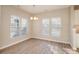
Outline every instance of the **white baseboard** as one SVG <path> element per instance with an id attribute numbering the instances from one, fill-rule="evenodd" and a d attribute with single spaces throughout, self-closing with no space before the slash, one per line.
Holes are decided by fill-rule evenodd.
<path id="1" fill-rule="evenodd" d="M 50 41 L 58 42 L 60 43 L 71 44 L 69 42 L 59 41 L 50 39 L 46 39 L 37 37 L 34 38 L 39 39 Z"/>
<path id="2" fill-rule="evenodd" d="M 0 46 L 0 50 L 4 49 L 11 46 L 15 45 L 26 40 L 31 39 L 29 38 L 25 39 L 23 39 L 16 42 L 14 42 L 11 44 L 1 47 Z M 54 40 L 41 38 L 35 37 L 36 39 L 40 39 L 45 40 L 57 42 L 68 44 L 71 44 L 68 42 L 58 41 Z"/>
<path id="3" fill-rule="evenodd" d="M 12 43 L 8 45 L 1 47 L 0 46 L 0 50 L 4 49 L 17 44 L 26 40 L 31 39 L 29 38 L 25 39 L 23 39 Z"/>

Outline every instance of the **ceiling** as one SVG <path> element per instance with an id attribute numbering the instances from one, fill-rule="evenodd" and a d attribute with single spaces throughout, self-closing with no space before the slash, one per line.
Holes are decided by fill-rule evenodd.
<path id="1" fill-rule="evenodd" d="M 44 12 L 49 11 L 56 10 L 57 9 L 66 8 L 70 6 L 68 5 L 19 5 L 19 9 L 20 8 L 30 13 L 35 14 Z"/>

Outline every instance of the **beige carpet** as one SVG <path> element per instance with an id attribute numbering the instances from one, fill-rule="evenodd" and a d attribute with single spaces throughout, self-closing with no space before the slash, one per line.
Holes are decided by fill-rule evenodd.
<path id="1" fill-rule="evenodd" d="M 28 40 L 27 40 L 23 42 L 10 47 L 5 49 L 0 52 L 2 54 L 73 54 L 73 53 L 77 54 L 78 52 L 71 49 L 70 45 L 58 43 L 54 42 L 48 41 L 37 39 L 30 39 Z"/>

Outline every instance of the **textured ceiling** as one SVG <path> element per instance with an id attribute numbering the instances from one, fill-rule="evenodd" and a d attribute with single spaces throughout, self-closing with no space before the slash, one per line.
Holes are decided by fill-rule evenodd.
<path id="1" fill-rule="evenodd" d="M 35 14 L 44 12 L 54 10 L 58 9 L 65 8 L 69 7 L 69 5 L 21 5 L 18 7 L 30 13 Z"/>

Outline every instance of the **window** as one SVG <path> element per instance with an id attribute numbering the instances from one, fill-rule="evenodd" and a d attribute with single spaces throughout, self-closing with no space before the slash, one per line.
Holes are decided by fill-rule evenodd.
<path id="1" fill-rule="evenodd" d="M 42 22 L 42 34 L 45 35 L 49 35 L 49 19 L 43 19 Z"/>
<path id="2" fill-rule="evenodd" d="M 59 17 L 54 17 L 53 19 L 52 17 L 51 24 L 51 34 L 52 36 L 58 38 L 56 37 L 60 37 L 61 33 L 61 18 Z"/>
<path id="3" fill-rule="evenodd" d="M 15 16 L 11 16 L 10 25 L 10 38 L 14 38 L 20 36 L 27 34 L 28 24 L 28 23 L 27 19 L 24 18 L 20 19 L 19 17 Z"/>
<path id="4" fill-rule="evenodd" d="M 10 27 L 10 37 L 12 38 L 18 36 L 19 36 L 19 21 L 20 21 L 19 17 L 15 16 L 11 16 L 11 20 Z"/>
<path id="5" fill-rule="evenodd" d="M 21 34 L 21 35 L 25 35 L 27 32 L 28 27 L 28 23 L 27 19 L 22 18 L 21 23 L 21 32 L 20 30 Z"/>
<path id="6" fill-rule="evenodd" d="M 50 35 L 54 38 L 59 38 L 61 35 L 61 29 L 62 25 L 61 22 L 61 18 L 59 17 L 54 17 L 51 19 L 46 19 L 48 18 L 42 19 L 42 26 L 41 24 L 42 28 L 42 33 L 43 35 L 47 35 L 50 36 Z"/>

